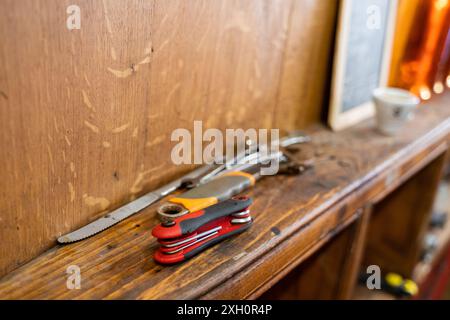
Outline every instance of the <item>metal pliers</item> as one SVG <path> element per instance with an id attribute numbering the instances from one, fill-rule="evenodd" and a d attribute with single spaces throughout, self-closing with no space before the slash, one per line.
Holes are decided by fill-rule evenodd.
<path id="1" fill-rule="evenodd" d="M 211 170 L 204 175 L 200 175 L 192 181 L 185 180 L 185 183 L 195 187 L 179 195 L 173 197 L 161 205 L 157 210 L 160 219 L 165 223 L 169 223 L 173 220 L 186 214 L 200 210 L 230 198 L 233 196 L 254 185 L 257 180 L 261 178 L 260 169 L 269 161 L 277 161 L 279 162 L 282 173 L 296 174 L 301 173 L 308 167 L 303 164 L 298 163 L 294 160 L 287 148 L 292 145 L 310 141 L 309 137 L 302 135 L 295 135 L 278 140 L 279 146 L 281 151 L 270 153 L 262 152 L 256 148 L 252 152 L 233 159 L 234 162 L 226 162 L 225 164 L 213 166 Z"/>

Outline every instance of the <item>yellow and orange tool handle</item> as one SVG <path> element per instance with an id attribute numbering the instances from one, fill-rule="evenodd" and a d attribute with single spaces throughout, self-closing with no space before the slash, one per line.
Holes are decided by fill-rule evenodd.
<path id="1" fill-rule="evenodd" d="M 255 184 L 255 177 L 248 173 L 240 171 L 235 171 L 222 175 L 217 178 L 170 199 L 169 202 L 181 205 L 190 212 L 194 212 L 205 208 L 232 197 Z"/>
<path id="2" fill-rule="evenodd" d="M 157 225 L 152 231 L 152 235 L 159 240 L 165 240 L 175 241 L 183 240 L 179 238 L 190 234 L 196 231 L 200 228 L 214 221 L 219 225 L 224 222 L 218 221 L 221 218 L 244 211 L 252 204 L 252 199 L 244 196 L 237 196 L 208 207 L 201 210 L 184 215 L 173 220 L 174 224 L 170 226 L 165 226 L 162 224 Z M 221 229 L 226 229 L 224 225 Z M 180 240 L 175 240 L 177 237 Z"/>

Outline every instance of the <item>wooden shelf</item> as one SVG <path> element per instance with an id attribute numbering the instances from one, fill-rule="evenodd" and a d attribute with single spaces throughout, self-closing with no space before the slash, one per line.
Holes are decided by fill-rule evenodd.
<path id="1" fill-rule="evenodd" d="M 333 239 L 324 245 L 299 266 L 293 270 L 259 298 L 264 299 L 351 299 L 359 272 L 359 265 L 364 247 L 364 241 L 370 216 L 370 205 L 356 214 L 358 217 L 355 222 L 345 228 L 333 237 Z"/>
<path id="2" fill-rule="evenodd" d="M 152 254 L 157 245 L 149 231 L 158 223 L 153 206 L 98 235 L 81 242 L 64 246 L 55 245 L 52 249 L 2 278 L 0 282 L 0 299 L 55 299 L 109 299 L 118 298 L 129 299 L 254 298 L 259 296 L 302 262 L 315 253 L 337 234 L 354 224 L 359 219 L 360 211 L 367 203 L 381 199 L 420 170 L 446 152 L 450 131 L 450 93 L 438 97 L 419 109 L 415 119 L 395 138 L 383 136 L 376 132 L 370 120 L 353 128 L 337 133 L 320 126 L 308 130 L 314 140 L 311 144 L 303 146 L 297 157 L 301 159 L 316 158 L 315 168 L 299 177 L 266 177 L 248 194 L 256 199 L 251 211 L 256 221 L 250 230 L 234 238 L 221 243 L 185 263 L 175 266 L 163 267 L 152 262 Z M 81 270 L 81 290 L 69 290 L 66 286 L 66 268 L 76 264 Z"/>
<path id="3" fill-rule="evenodd" d="M 431 260 L 427 262 L 420 262 L 415 265 L 412 278 L 417 283 L 420 288 L 436 265 L 445 253 L 450 242 L 450 223 L 447 223 L 443 229 L 429 229 L 426 233 L 433 233 L 437 238 L 438 245 L 434 252 Z M 377 290 L 370 290 L 359 283 L 354 290 L 352 299 L 359 300 L 388 300 L 399 299 L 394 296 L 383 291 Z M 450 190 L 450 183 L 446 180 L 442 180 L 439 185 L 437 195 L 434 204 L 433 212 L 450 212 L 450 202 L 449 198 Z M 420 238 L 419 247 L 416 247 L 417 251 L 421 250 L 422 239 Z M 402 249 L 402 260 L 405 260 L 405 253 Z M 366 252 L 367 255 L 374 256 L 370 252 Z M 380 245 L 376 246 L 377 250 L 380 250 Z M 385 255 L 387 250 L 382 248 Z M 413 212 L 415 216 L 418 212 Z M 389 271 L 399 271 L 397 269 Z M 370 247 L 365 250 L 371 250 Z M 381 233 L 377 230 L 378 235 Z M 385 237 L 383 241 L 387 241 Z M 412 211 L 408 210 L 411 214 Z"/>
<path id="4" fill-rule="evenodd" d="M 437 239 L 437 247 L 433 252 L 430 260 L 426 262 L 421 262 L 415 267 L 413 278 L 418 283 L 422 283 L 427 277 L 429 273 L 435 265 L 437 261 L 445 252 L 450 244 L 450 181 L 444 179 L 440 184 L 436 199 L 435 208 L 434 207 L 435 212 L 447 212 L 447 222 L 443 229 L 434 229 L 429 231 L 429 233 L 434 234 Z"/>

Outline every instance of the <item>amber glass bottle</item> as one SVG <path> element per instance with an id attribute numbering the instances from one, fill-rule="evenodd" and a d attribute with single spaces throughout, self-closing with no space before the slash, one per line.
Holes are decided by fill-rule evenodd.
<path id="1" fill-rule="evenodd" d="M 438 71 L 448 73 L 440 70 L 447 63 L 441 61 L 445 59 L 446 41 L 450 26 L 450 0 L 402 0 L 399 4 L 399 11 L 396 27 L 396 33 L 394 43 L 393 56 L 391 66 L 390 85 L 407 89 L 418 95 L 424 100 L 430 99 L 437 80 Z M 438 87 L 438 92 L 442 90 Z"/>
<path id="2" fill-rule="evenodd" d="M 437 69 L 435 81 L 433 87 L 433 92 L 437 94 L 444 92 L 445 88 L 450 88 L 450 28 L 449 28 L 446 39 L 444 48 L 443 48 L 440 60 L 438 64 Z"/>

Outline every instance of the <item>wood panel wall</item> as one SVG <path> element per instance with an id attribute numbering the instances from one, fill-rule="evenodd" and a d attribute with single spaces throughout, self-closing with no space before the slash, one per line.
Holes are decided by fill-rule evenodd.
<path id="1" fill-rule="evenodd" d="M 57 237 L 142 194 L 187 169 L 172 164 L 170 160 L 170 133 L 177 128 L 192 128 L 194 120 L 203 120 L 204 127 L 231 128 L 244 127 L 294 129 L 318 121 L 326 90 L 335 24 L 337 2 L 309 0 L 129 0 L 2 0 L 0 4 L 0 189 L 0 276 L 54 245 Z M 81 30 L 68 30 L 66 7 L 73 3 L 81 8 Z"/>

